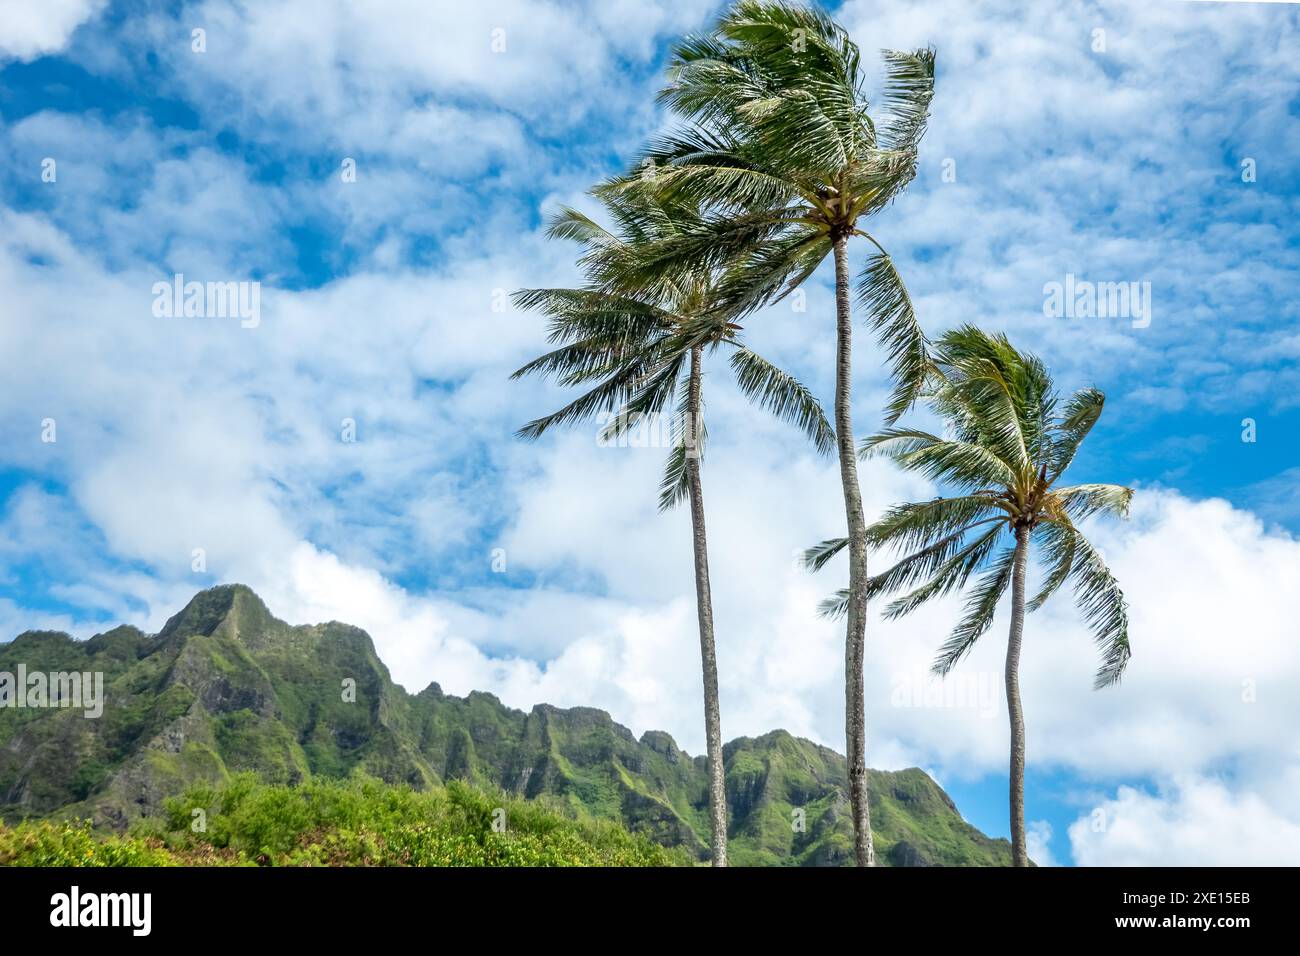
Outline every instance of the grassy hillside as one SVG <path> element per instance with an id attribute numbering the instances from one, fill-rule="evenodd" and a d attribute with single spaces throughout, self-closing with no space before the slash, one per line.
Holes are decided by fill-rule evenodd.
<path id="1" fill-rule="evenodd" d="M 489 693 L 450 697 L 435 684 L 412 696 L 394 684 L 366 632 L 339 622 L 295 627 L 275 619 L 253 591 L 238 585 L 203 591 L 153 637 L 124 626 L 80 643 L 63 634 L 31 631 L 0 647 L 0 669 L 103 671 L 106 685 L 103 717 L 88 720 L 78 710 L 0 710 L 0 819 L 91 818 L 97 828 L 120 831 L 165 814 L 169 799 L 197 786 L 223 787 L 239 772 L 251 771 L 265 784 L 288 787 L 361 773 L 429 793 L 455 780 L 525 800 L 543 800 L 569 817 L 607 820 L 700 859 L 708 852 L 706 761 L 684 753 L 667 733 L 651 731 L 638 738 L 600 710 L 537 705 L 527 713 L 507 707 Z M 852 858 L 844 759 L 825 747 L 778 731 L 733 741 L 724 748 L 732 859 L 740 865 L 842 865 Z M 870 773 L 871 811 L 879 858 L 885 865 L 1002 865 L 1010 859 L 1007 841 L 990 839 L 964 822 L 948 797 L 922 770 Z"/>

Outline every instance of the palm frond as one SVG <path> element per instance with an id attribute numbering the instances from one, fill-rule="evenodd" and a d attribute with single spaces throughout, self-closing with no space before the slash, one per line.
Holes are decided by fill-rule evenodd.
<path id="1" fill-rule="evenodd" d="M 818 451 L 827 455 L 835 449 L 834 433 L 826 418 L 821 405 L 807 388 L 791 376 L 747 348 L 737 347 L 732 353 L 729 361 L 739 387 L 747 398 L 766 409 L 779 419 L 796 425 L 810 438 Z"/>
<path id="2" fill-rule="evenodd" d="M 1051 496 L 1059 502 L 1073 522 L 1080 522 L 1096 514 L 1103 513 L 1123 518 L 1127 518 L 1134 493 L 1133 489 L 1113 484 L 1092 483 L 1064 487 L 1052 490 Z"/>
<path id="3" fill-rule="evenodd" d="M 674 398 L 689 353 L 670 354 L 649 376 L 643 376 L 634 383 L 631 395 L 599 431 L 599 439 L 603 442 L 614 441 L 644 420 L 646 416 L 658 414 Z"/>
<path id="4" fill-rule="evenodd" d="M 546 234 L 548 238 L 568 240 L 587 245 L 616 245 L 620 242 L 613 234 L 586 215 L 570 207 L 564 206 L 549 219 Z"/>
<path id="5" fill-rule="evenodd" d="M 928 353 L 926 338 L 916 318 L 911 298 L 891 257 L 882 251 L 868 259 L 860 277 L 858 293 L 860 301 L 867 311 L 878 342 L 886 353 L 895 384 L 895 389 L 886 406 L 885 425 L 892 425 L 915 403 L 933 369 Z"/>
<path id="6" fill-rule="evenodd" d="M 688 424 L 689 408 L 689 386 L 686 380 L 678 382 L 679 401 L 677 412 L 677 421 L 681 430 L 676 436 L 665 467 L 665 472 L 660 484 L 659 511 L 669 511 L 689 495 L 689 459 L 693 453 L 702 465 L 707 432 L 704 419 L 702 398 L 694 424 Z"/>
<path id="7" fill-rule="evenodd" d="M 946 440 L 918 429 L 890 428 L 863 440 L 858 451 L 862 457 L 885 456 L 906 470 L 920 472 L 932 480 L 950 482 L 965 488 L 1003 486 L 1016 483 L 1016 473 L 988 447 L 975 442 Z"/>
<path id="8" fill-rule="evenodd" d="M 633 394 L 638 373 L 636 369 L 622 370 L 549 415 L 533 420 L 518 430 L 517 436 L 524 439 L 535 440 L 554 427 L 571 423 L 616 409 Z"/>
<path id="9" fill-rule="evenodd" d="M 906 551 L 927 546 L 1001 510 L 996 500 L 986 495 L 970 495 L 957 497 L 940 497 L 926 501 L 892 506 L 882 517 L 867 528 L 866 539 L 872 547 L 892 546 Z"/>
<path id="10" fill-rule="evenodd" d="M 989 447 L 1024 481 L 1033 480 L 1035 436 L 1046 429 L 1041 419 L 1047 406 L 1049 382 L 1041 362 L 1017 352 L 1004 335 L 991 335 L 969 324 L 947 332 L 935 346 L 936 364 L 944 376 L 935 394 L 945 411 L 960 418 L 961 425 L 976 432 L 981 437 L 978 443 Z"/>
<path id="11" fill-rule="evenodd" d="M 1041 524 L 1034 529 L 1034 535 L 1038 540 L 1043 556 L 1052 563 L 1039 591 L 1028 603 L 1027 608 L 1030 613 L 1041 608 L 1069 577 L 1072 571 L 1077 550 L 1076 546 L 1077 534 L 1072 526 L 1054 521 Z"/>
<path id="12" fill-rule="evenodd" d="M 835 595 L 818 603 L 818 615 L 828 619 L 837 620 L 843 619 L 847 615 L 850 593 L 847 588 L 838 590 Z"/>
<path id="13" fill-rule="evenodd" d="M 1048 475 L 1053 482 L 1062 475 L 1072 462 L 1080 446 L 1100 417 L 1104 407 L 1105 395 L 1098 389 L 1090 387 L 1078 391 L 1067 401 L 1058 426 L 1052 449 Z"/>
<path id="14" fill-rule="evenodd" d="M 1102 655 L 1102 661 L 1095 678 L 1094 687 L 1098 689 L 1120 681 L 1131 655 L 1128 633 L 1127 603 L 1116 580 L 1095 548 L 1080 534 L 1076 534 L 1074 543 L 1077 555 L 1071 574 L 1074 584 L 1074 597 Z"/>
<path id="15" fill-rule="evenodd" d="M 936 56 L 934 49 L 926 48 L 910 52 L 886 50 L 882 54 L 887 66 L 882 101 L 885 113 L 885 120 L 878 125 L 878 139 L 880 148 L 899 151 L 914 151 L 925 131 L 934 90 Z"/>
<path id="16" fill-rule="evenodd" d="M 1015 546 L 1005 548 L 991 567 L 982 576 L 967 602 L 964 616 L 950 636 L 941 647 L 931 669 L 940 676 L 949 673 L 992 624 L 997 604 L 1013 575 L 1015 559 Z"/>
<path id="17" fill-rule="evenodd" d="M 833 248 L 827 232 L 821 228 L 800 223 L 794 223 L 780 233 L 759 244 L 750 254 L 740 257 L 722 280 L 718 298 L 733 312 L 740 316 L 761 306 L 778 303 L 803 284 L 816 270 Z"/>
<path id="18" fill-rule="evenodd" d="M 924 583 L 888 604 L 883 611 L 886 619 L 896 619 L 911 613 L 923 604 L 965 586 L 967 580 L 984 565 L 1006 524 L 999 519 L 992 519 L 992 526 L 968 542 L 963 535 L 953 535 L 904 559 L 884 574 L 869 580 L 868 588 L 873 594 L 888 593 L 920 581 Z"/>
<path id="19" fill-rule="evenodd" d="M 847 546 L 848 538 L 835 538 L 825 540 L 814 546 L 805 550 L 802 556 L 802 562 L 805 568 L 814 573 L 819 571 L 834 557 Z"/>

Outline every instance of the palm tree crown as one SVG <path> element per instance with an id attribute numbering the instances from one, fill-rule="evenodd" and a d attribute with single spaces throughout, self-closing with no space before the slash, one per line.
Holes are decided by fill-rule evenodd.
<path id="1" fill-rule="evenodd" d="M 742 0 L 723 17 L 712 34 L 687 38 L 674 50 L 669 84 L 659 96 L 690 124 L 661 138 L 644 153 L 638 171 L 604 190 L 651 187 L 661 196 L 684 200 L 708 212 L 670 243 L 661 244 L 642 259 L 646 270 L 675 269 L 679 263 L 742 261 L 744 266 L 730 270 L 722 294 L 736 313 L 778 300 L 808 279 L 840 240 L 863 236 L 876 247 L 861 272 L 857 291 L 889 356 L 898 388 L 889 406 L 890 422 L 907 409 L 926 372 L 925 342 L 904 285 L 884 247 L 862 228 L 861 221 L 890 203 L 915 176 L 919 143 L 925 128 L 934 82 L 934 51 L 885 52 L 886 78 L 879 124 L 868 113 L 858 48 L 841 26 L 819 10 L 764 0 Z"/>
<path id="2" fill-rule="evenodd" d="M 1094 684 L 1100 688 L 1119 680 L 1130 657 L 1126 601 L 1102 556 L 1077 527 L 1080 521 L 1100 512 L 1126 517 L 1133 492 L 1130 488 L 1109 484 L 1057 485 L 1103 410 L 1104 393 L 1084 387 L 1062 404 L 1040 359 L 1016 350 L 1006 338 L 966 326 L 946 334 L 934 348 L 933 359 L 939 373 L 925 398 L 947 426 L 949 438 L 910 428 L 891 428 L 862 442 L 863 455 L 884 455 L 904 468 L 960 489 L 962 494 L 895 506 L 867 530 L 872 544 L 900 548 L 906 555 L 886 571 L 869 579 L 869 595 L 886 595 L 909 589 L 884 608 L 886 618 L 899 618 L 932 599 L 964 587 L 974 574 L 981 574 L 971 593 L 962 620 L 942 647 L 933 665 L 936 673 L 947 674 L 991 625 L 995 610 L 1013 575 L 1015 545 L 999 546 L 1005 535 L 1032 540 L 1048 567 L 1042 586 L 1027 606 L 1035 611 L 1067 580 L 1103 656 Z M 843 539 L 831 539 L 810 550 L 804 558 L 814 571 L 845 546 Z M 845 594 L 822 605 L 826 614 L 842 613 Z"/>
<path id="3" fill-rule="evenodd" d="M 549 234 L 578 241 L 585 247 L 580 261 L 590 281 L 583 289 L 524 289 L 514 296 L 520 307 L 542 310 L 550 320 L 549 340 L 557 347 L 520 368 L 513 377 L 537 373 L 554 376 L 562 386 L 592 386 L 557 411 L 526 424 L 519 435 L 534 439 L 555 425 L 601 415 L 608 416 L 601 435 L 612 438 L 636 426 L 643 417 L 670 408 L 675 398 L 686 439 L 674 443 L 661 489 L 660 507 L 669 508 L 685 495 L 685 462 L 688 454 L 702 456 L 705 432 L 701 415 L 686 415 L 691 353 L 727 348 L 734 379 L 746 397 L 803 430 L 823 454 L 834 449 L 834 434 L 818 401 L 803 384 L 742 344 L 740 327 L 719 304 L 718 292 L 725 273 L 699 263 L 693 271 L 661 272 L 649 280 L 642 269 L 646 255 L 699 225 L 699 214 L 686 203 L 664 203 L 639 190 L 603 194 L 603 205 L 614 225 L 608 229 L 574 209 L 564 209 L 551 220 Z"/>

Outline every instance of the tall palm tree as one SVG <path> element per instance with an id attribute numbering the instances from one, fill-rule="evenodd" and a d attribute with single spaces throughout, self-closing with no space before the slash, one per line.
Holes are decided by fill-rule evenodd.
<path id="1" fill-rule="evenodd" d="M 864 867 L 874 862 L 867 793 L 863 680 L 866 614 L 867 544 L 851 417 L 852 327 L 848 244 L 851 237 L 863 237 L 874 247 L 861 272 L 857 292 L 892 367 L 897 386 L 888 406 L 886 424 L 894 422 L 910 405 L 927 369 L 925 343 L 907 292 L 886 249 L 862 227 L 867 218 L 890 203 L 914 177 L 934 83 L 934 51 L 885 52 L 886 78 L 879 124 L 868 114 L 858 48 L 844 28 L 819 10 L 768 0 L 742 0 L 725 13 L 712 34 L 687 38 L 674 50 L 669 86 L 659 95 L 688 125 L 658 141 L 643 157 L 638 172 L 663 196 L 692 203 L 710 212 L 675 242 L 644 258 L 647 268 L 660 269 L 679 263 L 719 263 L 743 255 L 744 265 L 729 274 L 724 297 L 739 312 L 777 301 L 807 280 L 829 254 L 834 259 L 836 299 L 836 383 L 834 420 L 850 550 L 850 592 L 845 641 L 847 755 L 856 862 Z"/>
<path id="2" fill-rule="evenodd" d="M 1024 821 L 1025 731 L 1018 676 L 1025 610 L 1037 610 L 1066 580 L 1103 656 L 1094 684 L 1099 688 L 1118 682 L 1130 657 L 1126 601 L 1101 555 L 1078 529 L 1077 522 L 1101 512 L 1127 517 L 1133 490 L 1113 484 L 1058 485 L 1103 410 L 1104 394 L 1095 388 L 1083 388 L 1062 405 L 1040 359 L 1016 350 L 1006 338 L 966 326 L 946 334 L 934 348 L 937 374 L 925 397 L 952 437 L 942 437 L 917 429 L 889 428 L 863 442 L 863 455 L 885 455 L 905 469 L 954 486 L 961 494 L 896 506 L 867 530 L 871 545 L 900 548 L 906 555 L 888 570 L 869 579 L 866 592 L 873 597 L 910 589 L 884 608 L 886 618 L 899 618 L 934 598 L 965 587 L 972 574 L 981 573 L 969 596 L 964 616 L 938 654 L 932 669 L 946 676 L 991 625 L 998 602 L 1010 584 L 1013 599 L 1004 673 L 1011 740 L 1009 785 L 1013 864 L 1028 866 Z M 1032 546 L 1048 566 L 1041 590 L 1025 605 L 1025 579 Z M 842 538 L 824 542 L 805 555 L 814 570 L 845 546 Z M 832 617 L 845 612 L 846 593 L 822 605 Z M 996 551 L 1006 536 L 1011 543 Z"/>
<path id="3" fill-rule="evenodd" d="M 664 205 L 637 191 L 623 191 L 605 198 L 606 211 L 615 224 L 611 231 L 575 210 L 565 209 L 551 221 L 550 235 L 579 241 L 585 249 L 580 260 L 590 285 L 580 289 L 530 289 L 515 294 L 521 307 L 543 311 L 550 319 L 550 341 L 558 347 L 518 369 L 513 378 L 540 372 L 568 386 L 590 386 L 580 396 L 553 413 L 529 423 L 520 432 L 521 437 L 538 438 L 553 426 L 598 416 L 606 418 L 600 434 L 605 438 L 617 437 L 670 406 L 676 396 L 681 429 L 670 453 L 660 491 L 659 508 L 666 511 L 685 497 L 690 501 L 696 598 L 703 678 L 713 865 L 727 864 L 727 823 L 720 709 L 703 494 L 700 469 L 704 440 L 702 382 L 704 360 L 709 353 L 726 348 L 736 382 L 747 397 L 807 432 L 821 452 L 830 453 L 835 438 L 818 402 L 803 385 L 740 343 L 740 328 L 718 304 L 719 272 L 707 267 L 643 278 L 641 258 L 647 251 L 698 226 L 698 214 L 688 205 Z"/>

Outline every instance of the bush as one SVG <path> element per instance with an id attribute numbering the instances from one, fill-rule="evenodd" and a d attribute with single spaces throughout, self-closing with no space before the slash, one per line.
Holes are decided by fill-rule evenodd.
<path id="1" fill-rule="evenodd" d="M 22 823 L 15 828 L 0 827 L 0 866 L 77 866 L 86 867 L 163 866 L 176 865 L 179 861 L 156 840 L 113 836 L 96 836 L 88 820 L 57 823 L 48 821 Z"/>
<path id="2" fill-rule="evenodd" d="M 683 851 L 670 851 L 613 823 L 569 819 L 550 807 L 499 794 L 489 794 L 457 781 L 425 792 L 388 784 L 361 774 L 345 780 L 311 779 L 296 787 L 261 783 L 253 774 L 239 774 L 221 787 L 198 785 L 166 802 L 164 816 L 141 823 L 129 837 L 96 835 L 87 823 L 24 823 L 15 828 L 0 827 L 0 864 L 148 866 L 178 865 L 370 866 L 664 866 L 690 863 Z"/>

